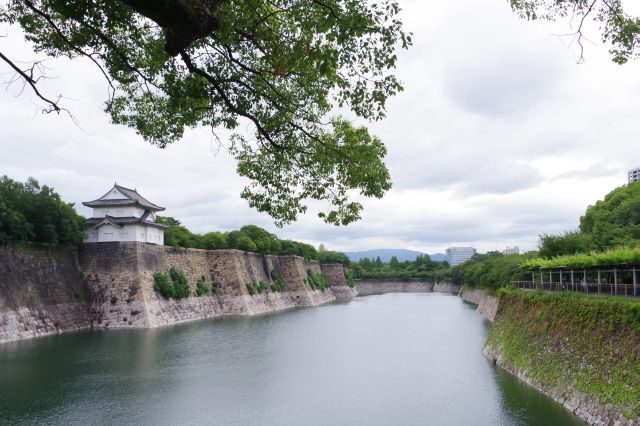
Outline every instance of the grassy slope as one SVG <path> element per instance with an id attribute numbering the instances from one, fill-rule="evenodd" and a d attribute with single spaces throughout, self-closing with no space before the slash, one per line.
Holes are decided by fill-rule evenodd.
<path id="1" fill-rule="evenodd" d="M 640 417 L 640 302 L 628 299 L 558 293 L 525 292 L 504 290 L 499 293 L 500 303 L 496 321 L 489 333 L 487 344 L 492 348 L 500 348 L 506 364 L 512 364 L 520 371 L 525 371 L 532 380 L 551 388 L 575 389 L 591 397 L 596 397 L 603 404 L 609 403 L 621 410 L 625 417 L 634 419 Z"/>

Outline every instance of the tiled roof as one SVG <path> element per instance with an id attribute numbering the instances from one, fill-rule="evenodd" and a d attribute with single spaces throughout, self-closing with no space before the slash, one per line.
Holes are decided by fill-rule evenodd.
<path id="1" fill-rule="evenodd" d="M 115 187 L 117 189 L 126 196 L 137 201 L 141 205 L 148 208 L 155 210 L 164 210 L 164 208 L 156 205 L 150 202 L 139 194 L 134 188 L 134 190 L 123 187 L 116 184 Z"/>
<path id="2" fill-rule="evenodd" d="M 121 199 L 103 199 L 111 190 L 109 192 L 99 199 L 87 202 L 83 202 L 82 204 L 88 207 L 115 206 L 138 205 L 147 209 L 158 211 L 163 211 L 165 208 L 155 205 L 140 195 L 135 189 L 131 189 L 115 184 L 114 187 L 116 189 L 127 198 Z"/>

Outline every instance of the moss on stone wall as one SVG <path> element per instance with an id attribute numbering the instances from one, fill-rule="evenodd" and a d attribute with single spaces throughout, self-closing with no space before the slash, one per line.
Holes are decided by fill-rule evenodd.
<path id="1" fill-rule="evenodd" d="M 568 398 L 578 393 L 584 395 L 591 403 L 620 413 L 627 419 L 640 419 L 640 304 L 637 300 L 561 293 L 525 292 L 501 289 L 497 318 L 489 333 L 485 350 L 500 354 L 502 365 L 517 372 L 557 399 Z"/>

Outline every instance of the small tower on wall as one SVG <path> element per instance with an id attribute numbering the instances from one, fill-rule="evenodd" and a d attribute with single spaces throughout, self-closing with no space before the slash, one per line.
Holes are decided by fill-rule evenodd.
<path id="1" fill-rule="evenodd" d="M 165 210 L 165 208 L 155 205 L 143 197 L 134 189 L 129 189 L 116 184 L 105 195 L 93 201 L 83 202 L 84 205 L 93 209 L 92 217 L 88 219 L 87 236 L 83 242 L 87 243 L 110 242 L 140 242 L 164 245 L 164 230 L 169 227 L 156 221 L 157 212 Z"/>

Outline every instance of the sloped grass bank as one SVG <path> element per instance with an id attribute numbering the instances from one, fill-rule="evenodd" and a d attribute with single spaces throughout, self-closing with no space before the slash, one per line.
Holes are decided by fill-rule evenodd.
<path id="1" fill-rule="evenodd" d="M 484 353 L 498 364 L 558 401 L 582 418 L 593 424 L 640 424 L 640 301 L 630 299 L 558 293 L 528 292 L 502 289 L 499 293 L 499 304 L 495 321 L 489 332 Z"/>

